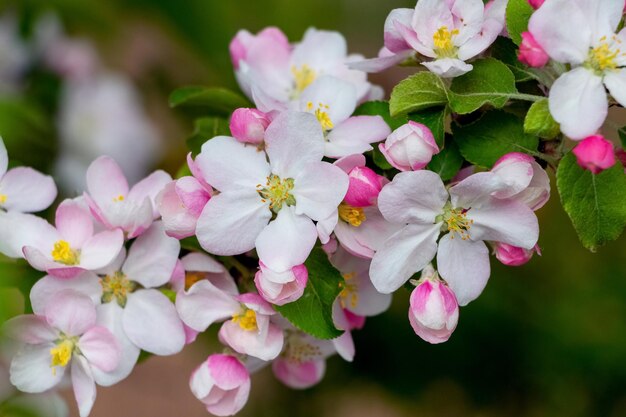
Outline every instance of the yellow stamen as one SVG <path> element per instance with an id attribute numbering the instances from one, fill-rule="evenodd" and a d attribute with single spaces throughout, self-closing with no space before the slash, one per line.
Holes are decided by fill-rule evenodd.
<path id="1" fill-rule="evenodd" d="M 300 364 L 312 361 L 322 357 L 322 353 L 319 347 L 308 342 L 300 332 L 287 332 L 284 351 L 281 355 L 291 363 Z"/>
<path id="2" fill-rule="evenodd" d="M 468 232 L 473 224 L 473 220 L 467 218 L 467 213 L 470 209 L 456 208 L 452 208 L 448 206 L 444 208 L 443 221 L 445 223 L 444 227 L 451 233 L 451 238 L 454 238 L 454 232 L 460 235 L 462 240 L 466 240 L 470 237 Z"/>
<path id="3" fill-rule="evenodd" d="M 54 261 L 67 265 L 77 265 L 79 262 L 79 251 L 72 250 L 69 243 L 64 240 L 58 240 L 54 245 L 51 255 Z"/>
<path id="4" fill-rule="evenodd" d="M 354 227 L 358 227 L 367 219 L 362 208 L 353 207 L 345 203 L 341 203 L 338 209 L 339 217 L 344 221 L 348 223 Z"/>
<path id="5" fill-rule="evenodd" d="M 282 179 L 276 175 L 272 174 L 266 178 L 267 180 L 265 188 L 261 184 L 257 184 L 257 191 L 261 197 L 264 203 L 268 201 L 270 202 L 269 208 L 276 214 L 280 211 L 283 205 L 292 206 L 296 204 L 295 198 L 291 193 L 294 187 L 294 181 L 292 178 Z"/>
<path id="6" fill-rule="evenodd" d="M 618 66 L 616 60 L 620 56 L 621 52 L 619 48 L 611 48 L 608 42 L 603 41 L 600 45 L 590 50 L 588 61 L 588 64 L 592 69 L 601 73 L 607 70 L 612 70 L 617 69 Z"/>
<path id="7" fill-rule="evenodd" d="M 202 280 L 206 277 L 206 273 L 202 272 L 187 272 L 185 275 L 185 290 L 189 290 L 194 284 Z"/>
<path id="8" fill-rule="evenodd" d="M 115 300 L 120 307 L 125 307 L 128 294 L 135 290 L 136 284 L 128 279 L 124 273 L 120 272 L 115 272 L 114 274 L 105 276 L 99 280 L 103 290 L 101 299 L 104 304 Z"/>
<path id="9" fill-rule="evenodd" d="M 454 29 L 451 31 L 449 31 L 447 26 L 442 26 L 433 34 L 433 38 L 434 48 L 436 53 L 438 57 L 452 57 L 456 56 L 457 49 L 452 41 L 453 37 L 459 34 L 459 29 Z"/>
<path id="10" fill-rule="evenodd" d="M 123 195 L 119 195 L 119 196 L 113 198 L 113 201 L 116 202 L 120 202 L 124 201 L 125 197 Z"/>
<path id="11" fill-rule="evenodd" d="M 257 326 L 256 315 L 255 311 L 250 309 L 246 309 L 244 313 L 242 314 L 233 315 L 232 321 L 239 324 L 240 328 L 247 331 L 254 331 L 258 329 Z"/>
<path id="12" fill-rule="evenodd" d="M 314 105 L 310 100 L 307 104 L 307 111 L 314 113 L 320 124 L 323 130 L 326 131 L 333 129 L 334 125 L 328 113 L 329 106 L 322 103 L 318 103 L 317 109 Z"/>
<path id="13" fill-rule="evenodd" d="M 309 85 L 315 81 L 316 77 L 316 72 L 307 65 L 305 64 L 298 68 L 292 65 L 291 71 L 294 77 L 295 90 L 298 94 L 303 92 Z"/>
<path id="14" fill-rule="evenodd" d="M 339 282 L 339 287 L 341 291 L 339 295 L 340 299 L 339 300 L 341 307 L 345 309 L 348 304 L 352 308 L 356 308 L 358 304 L 359 300 L 358 289 L 357 285 L 353 281 L 357 273 L 351 272 L 353 273 L 348 273 L 342 274 L 345 282 L 343 283 Z"/>
<path id="15" fill-rule="evenodd" d="M 8 196 L 4 194 L 0 194 L 0 204 L 2 204 L 6 203 Z"/>
<path id="16" fill-rule="evenodd" d="M 52 369 L 53 375 L 56 375 L 56 367 L 60 366 L 64 367 L 68 364 L 71 359 L 72 355 L 75 345 L 73 341 L 69 339 L 65 339 L 60 342 L 54 347 L 50 350 L 51 362 L 50 366 Z"/>

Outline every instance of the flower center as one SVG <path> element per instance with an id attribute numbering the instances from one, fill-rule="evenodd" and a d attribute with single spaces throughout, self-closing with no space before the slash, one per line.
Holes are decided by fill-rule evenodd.
<path id="1" fill-rule="evenodd" d="M 459 34 L 459 29 L 454 29 L 449 31 L 448 27 L 444 25 L 439 28 L 433 35 L 433 39 L 434 47 L 435 52 L 439 58 L 452 57 L 456 56 L 457 51 L 457 47 L 453 44 L 453 37 Z"/>
<path id="2" fill-rule="evenodd" d="M 64 240 L 60 240 L 55 242 L 51 255 L 54 261 L 63 264 L 71 266 L 72 265 L 78 265 L 80 256 L 80 251 L 71 249 L 70 244 Z"/>
<path id="3" fill-rule="evenodd" d="M 233 315 L 232 321 L 239 324 L 240 328 L 246 331 L 254 331 L 258 329 L 257 325 L 256 316 L 256 312 L 250 309 L 246 309 L 244 313 L 235 315 Z"/>
<path id="4" fill-rule="evenodd" d="M 338 209 L 339 217 L 344 221 L 355 227 L 359 227 L 366 218 L 363 209 L 351 206 L 345 203 L 341 203 Z"/>
<path id="5" fill-rule="evenodd" d="M 309 101 L 307 104 L 307 111 L 311 112 L 315 115 L 319 122 L 323 130 L 326 131 L 333 129 L 334 125 L 328 113 L 329 106 L 324 104 L 320 102 L 316 109 L 313 103 Z"/>
<path id="6" fill-rule="evenodd" d="M 601 43 L 596 48 L 591 48 L 585 66 L 600 75 L 607 70 L 613 70 L 618 68 L 617 59 L 620 56 L 624 56 L 620 49 L 615 45 L 621 43 L 614 34 L 609 42 L 605 36 L 600 39 Z"/>
<path id="7" fill-rule="evenodd" d="M 295 87 L 294 88 L 296 95 L 298 95 L 304 91 L 309 85 L 315 81 L 316 77 L 316 72 L 311 68 L 305 64 L 299 68 L 295 66 L 292 66 L 291 71 L 293 75 Z"/>
<path id="8" fill-rule="evenodd" d="M 64 367 L 68 364 L 71 359 L 73 353 L 76 348 L 77 338 L 70 338 L 64 337 L 56 342 L 56 346 L 50 349 L 50 353 L 51 359 L 50 366 L 52 370 L 53 375 L 56 375 L 56 367 Z"/>
<path id="9" fill-rule="evenodd" d="M 121 308 L 125 307 L 128 294 L 134 291 L 136 287 L 136 284 L 128 279 L 124 273 L 118 271 L 111 275 L 107 275 L 99 280 L 104 292 L 101 299 L 103 303 L 108 303 L 115 300 Z"/>
<path id="10" fill-rule="evenodd" d="M 125 200 L 125 197 L 123 195 L 119 195 L 119 196 L 113 198 L 113 201 L 116 202 L 121 202 Z"/>
<path id="11" fill-rule="evenodd" d="M 0 204 L 2 204 L 6 203 L 7 199 L 8 198 L 6 194 L 0 194 Z"/>
<path id="12" fill-rule="evenodd" d="M 264 203 L 268 201 L 270 202 L 269 208 L 275 213 L 279 213 L 284 203 L 288 206 L 292 206 L 296 204 L 295 198 L 291 193 L 294 187 L 294 179 L 290 178 L 282 180 L 276 175 L 272 174 L 267 177 L 266 187 L 264 187 L 260 184 L 257 185 L 257 190 Z"/>
<path id="13" fill-rule="evenodd" d="M 439 220 L 444 222 L 443 229 L 449 231 L 451 234 L 451 238 L 454 238 L 454 232 L 460 235 L 462 240 L 466 240 L 470 237 L 468 232 L 473 224 L 473 220 L 467 218 L 467 212 L 471 209 L 457 208 L 452 208 L 449 204 L 444 207 L 444 212 Z"/>
<path id="14" fill-rule="evenodd" d="M 356 274 L 355 272 L 348 273 L 342 274 L 344 281 L 339 283 L 339 287 L 341 290 L 340 295 L 339 293 L 340 300 L 339 300 L 341 307 L 345 309 L 347 305 L 351 308 L 356 308 L 359 301 L 358 288 L 354 281 Z"/>
<path id="15" fill-rule="evenodd" d="M 285 349 L 282 355 L 284 357 L 290 362 L 300 364 L 312 361 L 321 357 L 322 353 L 319 347 L 307 342 L 301 335 L 300 333 L 292 333 L 286 338 Z"/>
<path id="16" fill-rule="evenodd" d="M 206 273 L 204 272 L 187 272 L 185 275 L 185 290 L 189 290 L 194 284 L 206 278 Z"/>

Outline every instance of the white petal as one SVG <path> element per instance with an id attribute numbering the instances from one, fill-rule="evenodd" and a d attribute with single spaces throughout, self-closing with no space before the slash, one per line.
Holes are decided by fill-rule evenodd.
<path id="1" fill-rule="evenodd" d="M 345 196 L 349 185 L 349 179 L 346 173 L 338 167 L 326 162 L 316 162 L 301 167 L 301 171 L 295 176 L 293 195 L 296 200 L 296 204 L 295 209 L 297 214 L 304 214 L 316 221 L 322 220 L 328 218 L 337 208 Z"/>
<path id="2" fill-rule="evenodd" d="M 168 298 L 157 290 L 145 289 L 129 294 L 123 316 L 123 327 L 129 339 L 140 348 L 154 354 L 163 356 L 170 355 L 180 352 L 185 344 L 185 335 L 183 325 L 179 318 L 175 308 Z"/>
<path id="3" fill-rule="evenodd" d="M 310 86 L 308 86 L 302 94 L 300 100 L 300 110 L 312 113 L 316 110 L 325 111 L 333 124 L 338 125 L 347 119 L 355 110 L 357 102 L 356 89 L 352 84 L 335 77 L 329 76 L 318 77 Z M 319 109 L 319 105 L 328 106 L 328 108 Z"/>
<path id="4" fill-rule="evenodd" d="M 440 275 L 444 278 L 457 297 L 458 302 L 460 306 L 466 305 L 481 294 L 487 283 L 490 274 L 489 253 L 485 243 L 480 241 L 476 242 L 469 240 L 462 240 L 458 235 L 452 238 L 451 234 L 447 234 L 440 239 L 437 257 L 437 264 Z"/>
<path id="5" fill-rule="evenodd" d="M 426 62 L 421 63 L 432 72 L 444 78 L 451 78 L 460 76 L 472 70 L 473 66 L 459 59 L 449 58 L 444 58 Z"/>
<path id="6" fill-rule="evenodd" d="M 521 202 L 513 200 L 503 200 L 491 199 L 480 207 L 472 207 L 467 213 L 467 218 L 472 220 L 473 222 L 469 231 L 472 240 L 482 240 L 500 242 L 527 249 L 532 249 L 537 243 L 539 232 L 538 220 L 533 210 Z"/>
<path id="7" fill-rule="evenodd" d="M 77 355 L 72 359 L 71 370 L 71 377 L 75 399 L 78 405 L 80 417 L 87 417 L 91 411 L 96 398 L 96 388 L 94 379 L 88 363 L 83 357 Z"/>
<path id="8" fill-rule="evenodd" d="M 57 385 L 63 378 L 65 371 L 65 367 L 58 366 L 53 370 L 51 367 L 51 357 L 50 350 L 55 346 L 51 343 L 47 344 L 33 345 L 24 345 L 12 360 L 10 369 L 11 383 L 21 391 L 29 393 L 38 393 L 43 392 Z"/>
<path id="9" fill-rule="evenodd" d="M 102 286 L 100 285 L 98 276 L 91 272 L 87 271 L 73 278 L 60 278 L 48 275 L 37 281 L 30 291 L 30 299 L 34 314 L 43 314 L 48 301 L 61 291 L 71 289 L 80 292 L 90 297 L 94 304 L 99 304 L 102 294 Z"/>
<path id="10" fill-rule="evenodd" d="M 604 79 L 604 83 L 611 94 L 615 100 L 619 102 L 622 106 L 626 106 L 626 68 L 621 68 L 614 71 L 608 71 L 605 75 Z"/>
<path id="11" fill-rule="evenodd" d="M 226 292 L 216 287 L 208 281 L 203 280 L 194 284 L 188 291 L 180 292 L 177 297 L 176 302 L 176 308 L 181 318 L 186 325 L 197 331 L 203 332 L 213 323 L 230 318 L 240 310 L 240 304 L 234 299 L 233 295 Z"/>
<path id="12" fill-rule="evenodd" d="M 46 175 L 27 167 L 18 167 L 9 170 L 0 181 L 0 194 L 6 196 L 6 202 L 1 205 L 6 211 L 30 212 L 37 212 L 45 209 L 52 204 L 57 195 L 57 189 L 52 177 Z"/>
<path id="13" fill-rule="evenodd" d="M 440 224 L 428 225 L 410 224 L 387 239 L 383 245 L 374 256 L 370 268 L 370 275 L 373 285 L 379 292 L 387 294 L 393 292 L 402 286 L 412 275 L 425 267 L 434 257 L 437 251 L 436 241 L 439 235 Z"/>
<path id="14" fill-rule="evenodd" d="M 553 85 L 550 91 L 549 104 L 550 111 L 555 120 L 560 123 L 562 132 L 573 139 L 580 139 L 595 134 L 605 121 L 608 111 L 608 105 L 606 93 L 601 78 L 585 68 L 579 67 L 560 76 Z"/>

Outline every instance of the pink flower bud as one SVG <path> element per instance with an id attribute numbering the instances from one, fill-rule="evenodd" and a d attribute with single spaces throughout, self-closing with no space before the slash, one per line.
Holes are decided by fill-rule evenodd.
<path id="1" fill-rule="evenodd" d="M 613 166 L 616 161 L 612 143 L 600 135 L 593 135 L 584 139 L 571 151 L 576 155 L 578 164 L 584 169 L 591 171 L 593 174 L 597 174 Z"/>
<path id="2" fill-rule="evenodd" d="M 409 320 L 416 334 L 429 343 L 436 344 L 447 341 L 456 327 L 458 321 L 459 311 L 457 300 L 453 292 L 443 282 L 436 278 L 434 279 L 427 278 L 420 283 L 413 291 L 410 298 Z"/>
<path id="3" fill-rule="evenodd" d="M 180 239 L 194 235 L 197 222 L 201 212 L 212 195 L 208 191 L 195 177 L 187 176 L 171 182 L 166 185 L 156 198 L 156 203 L 157 209 L 161 215 L 166 233 L 170 236 Z"/>
<path id="4" fill-rule="evenodd" d="M 384 143 L 379 145 L 379 148 L 389 163 L 396 168 L 402 171 L 419 170 L 423 168 L 431 161 L 433 154 L 439 153 L 439 149 L 429 128 L 422 124 L 410 121 L 408 123 L 398 128 L 388 137 Z"/>
<path id="5" fill-rule="evenodd" d="M 367 167 L 362 166 L 360 167 L 357 166 L 349 172 L 349 187 L 345 197 L 344 198 L 344 202 L 354 207 L 366 207 L 374 205 L 382 187 L 382 182 L 384 177 L 378 175 L 374 171 Z"/>
<path id="6" fill-rule="evenodd" d="M 233 415 L 240 411 L 248 400 L 250 389 L 250 378 L 248 370 L 237 358 L 231 355 L 219 354 L 213 354 L 192 373 L 190 380 L 190 388 L 195 397 L 205 404 L 208 411 L 217 416 L 228 416 Z"/>
<path id="7" fill-rule="evenodd" d="M 355 329 L 359 330 L 363 328 L 365 324 L 366 318 L 366 316 L 357 315 L 346 309 L 343 309 L 344 313 L 348 324 L 349 324 L 349 330 L 353 330 Z"/>
<path id="8" fill-rule="evenodd" d="M 528 0 L 528 2 L 534 9 L 538 9 L 545 1 L 546 0 Z"/>
<path id="9" fill-rule="evenodd" d="M 536 251 L 541 256 L 540 248 L 536 246 L 530 250 L 514 246 L 504 243 L 497 242 L 495 245 L 495 257 L 503 264 L 509 266 L 519 266 L 525 264 L 530 260 Z"/>
<path id="10" fill-rule="evenodd" d="M 259 271 L 256 273 L 254 282 L 260 295 L 266 300 L 272 304 L 281 305 L 297 300 L 302 296 L 308 280 L 308 269 L 303 265 L 299 265 L 283 272 L 274 271 L 261 262 Z"/>
<path id="11" fill-rule="evenodd" d="M 230 128 L 232 136 L 239 141 L 245 143 L 259 144 L 263 142 L 265 131 L 270 123 L 270 120 L 266 114 L 256 109 L 240 108 L 233 112 L 230 122 Z"/>
<path id="12" fill-rule="evenodd" d="M 522 42 L 520 45 L 518 57 L 519 61 L 531 67 L 542 67 L 546 65 L 550 58 L 548 55 L 535 39 L 530 32 L 524 32 L 521 34 L 522 38 Z"/>

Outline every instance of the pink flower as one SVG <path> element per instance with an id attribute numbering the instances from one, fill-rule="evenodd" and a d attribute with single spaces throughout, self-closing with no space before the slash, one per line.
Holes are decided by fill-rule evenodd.
<path id="1" fill-rule="evenodd" d="M 377 174 L 372 170 L 365 166 L 357 166 L 348 171 L 349 183 L 348 190 L 344 198 L 344 202 L 354 207 L 367 207 L 375 204 L 384 182 L 384 177 Z"/>
<path id="2" fill-rule="evenodd" d="M 233 137 L 239 141 L 245 143 L 258 144 L 263 143 L 265 131 L 270 123 L 268 115 L 256 109 L 240 108 L 234 111 L 230 120 L 230 130 Z"/>
<path id="3" fill-rule="evenodd" d="M 22 250 L 25 258 L 35 269 L 60 277 L 67 278 L 75 276 L 86 270 L 97 270 L 109 264 L 118 256 L 123 245 L 124 239 L 122 231 L 118 229 L 94 233 L 94 227 L 92 219 L 88 211 L 76 201 L 66 200 L 58 206 L 56 213 L 56 228 L 39 218 L 32 216 L 24 216 L 21 221 L 32 226 L 20 225 L 20 238 L 25 244 Z"/>
<path id="4" fill-rule="evenodd" d="M 331 341 L 325 340 L 318 340 L 309 335 L 294 329 L 288 333 L 283 351 L 280 356 L 273 361 L 272 366 L 273 372 L 277 379 L 289 387 L 295 389 L 305 389 L 313 386 L 320 382 L 324 375 L 326 367 L 326 358 L 336 352 Z"/>
<path id="5" fill-rule="evenodd" d="M 528 3 L 535 9 L 537 9 L 542 6 L 545 1 L 546 0 L 528 0 Z"/>
<path id="6" fill-rule="evenodd" d="M 256 36 L 245 30 L 240 30 L 230 43 L 229 47 L 232 63 L 236 70 L 239 70 L 240 62 L 251 60 L 254 62 L 255 57 L 254 54 L 258 54 L 265 50 L 266 52 L 274 50 L 289 53 L 291 48 L 287 39 L 280 29 L 273 27 L 268 27 L 259 32 Z"/>
<path id="7" fill-rule="evenodd" d="M 198 218 L 207 203 L 211 197 L 212 192 L 211 188 L 206 186 L 200 181 L 192 176 L 186 176 L 166 184 L 162 191 L 158 194 L 155 200 L 157 209 L 161 216 L 167 234 L 178 239 L 182 239 L 194 235 Z"/>
<path id="8" fill-rule="evenodd" d="M 229 416 L 238 413 L 247 402 L 251 386 L 249 373 L 246 368 L 235 356 L 222 354 L 213 354 L 192 373 L 190 380 L 190 387 L 194 396 L 204 403 L 209 412 L 217 416 Z"/>
<path id="9" fill-rule="evenodd" d="M 524 32 L 521 34 L 522 38 L 522 42 L 519 49 L 518 59 L 523 63 L 529 66 L 538 68 L 546 65 L 550 59 L 550 58 L 540 45 L 539 45 L 530 32 Z"/>
<path id="10" fill-rule="evenodd" d="M 600 135 L 594 135 L 586 138 L 579 143 L 572 151 L 577 158 L 578 163 L 582 168 L 590 171 L 594 174 L 598 174 L 604 170 L 613 166 L 616 161 L 613 144 L 602 136 Z"/>
<path id="11" fill-rule="evenodd" d="M 129 186 L 125 176 L 117 163 L 111 158 L 106 155 L 97 159 L 92 163 L 87 171 L 87 190 L 84 194 L 86 200 L 94 217 L 106 227 L 111 229 L 120 228 L 127 233 L 128 238 L 137 237 L 150 227 L 151 223 L 159 216 L 155 200 L 157 195 L 172 179 L 170 175 L 163 171 L 156 171 L 138 183 L 129 190 Z"/>
<path id="12" fill-rule="evenodd" d="M 422 169 L 430 162 L 433 155 L 439 153 L 439 149 L 431 132 L 425 125 L 411 121 L 400 127 L 390 134 L 384 144 L 379 144 L 379 148 L 389 163 L 396 168 L 402 171 L 413 171 Z"/>
<path id="13" fill-rule="evenodd" d="M 253 356 L 263 360 L 271 360 L 278 356 L 283 346 L 283 332 L 278 326 L 270 322 L 270 317 L 277 313 L 270 304 L 257 294 L 250 293 L 239 295 L 234 295 L 218 288 L 205 279 L 193 284 L 189 290 L 178 294 L 176 301 L 176 307 L 179 314 L 184 323 L 191 328 L 200 332 L 204 331 L 212 324 L 219 321 L 224 321 L 219 333 L 220 340 L 239 353 Z"/>
<path id="14" fill-rule="evenodd" d="M 264 299 L 276 305 L 283 305 L 294 301 L 298 299 L 302 296 L 308 280 L 308 271 L 304 264 L 295 266 L 283 272 L 274 272 L 260 261 L 259 270 L 256 274 L 254 282 L 259 293 Z"/>
<path id="15" fill-rule="evenodd" d="M 2 139 L 0 136 L 0 211 L 28 213 L 41 211 L 49 207 L 55 199 L 57 195 L 57 188 L 52 178 L 28 167 L 19 167 L 13 168 L 7 171 L 8 165 L 8 152 Z"/>
<path id="16" fill-rule="evenodd" d="M 504 243 L 495 243 L 494 249 L 496 258 L 503 264 L 509 266 L 519 266 L 529 262 L 535 252 L 541 255 L 538 245 L 531 249 L 526 249 L 509 245 Z"/>
<path id="17" fill-rule="evenodd" d="M 64 290 L 51 297 L 43 315 L 25 315 L 16 317 L 6 323 L 9 335 L 23 344 L 13 360 L 10 371 L 12 383 L 21 391 L 31 393 L 45 392 L 60 383 L 69 367 L 71 374 L 71 381 L 81 417 L 87 417 L 96 398 L 96 389 L 93 373 L 96 369 L 104 373 L 116 370 L 120 361 L 120 347 L 114 335 L 106 328 L 96 325 L 96 309 L 92 301 L 87 296 L 72 290 Z"/>
<path id="18" fill-rule="evenodd" d="M 550 181 L 546 172 L 530 155 L 514 152 L 503 156 L 496 162 L 491 170 L 496 176 L 498 183 L 491 195 L 500 199 L 514 199 L 525 204 L 535 211 L 541 208 L 549 200 L 550 194 Z"/>
<path id="19" fill-rule="evenodd" d="M 459 314 L 459 307 L 455 295 L 438 277 L 436 273 L 432 268 L 427 267 L 422 274 L 422 278 L 417 286 L 413 291 L 410 298 L 409 320 L 416 334 L 429 343 L 436 344 L 447 341 L 455 329 L 457 325 Z"/>

